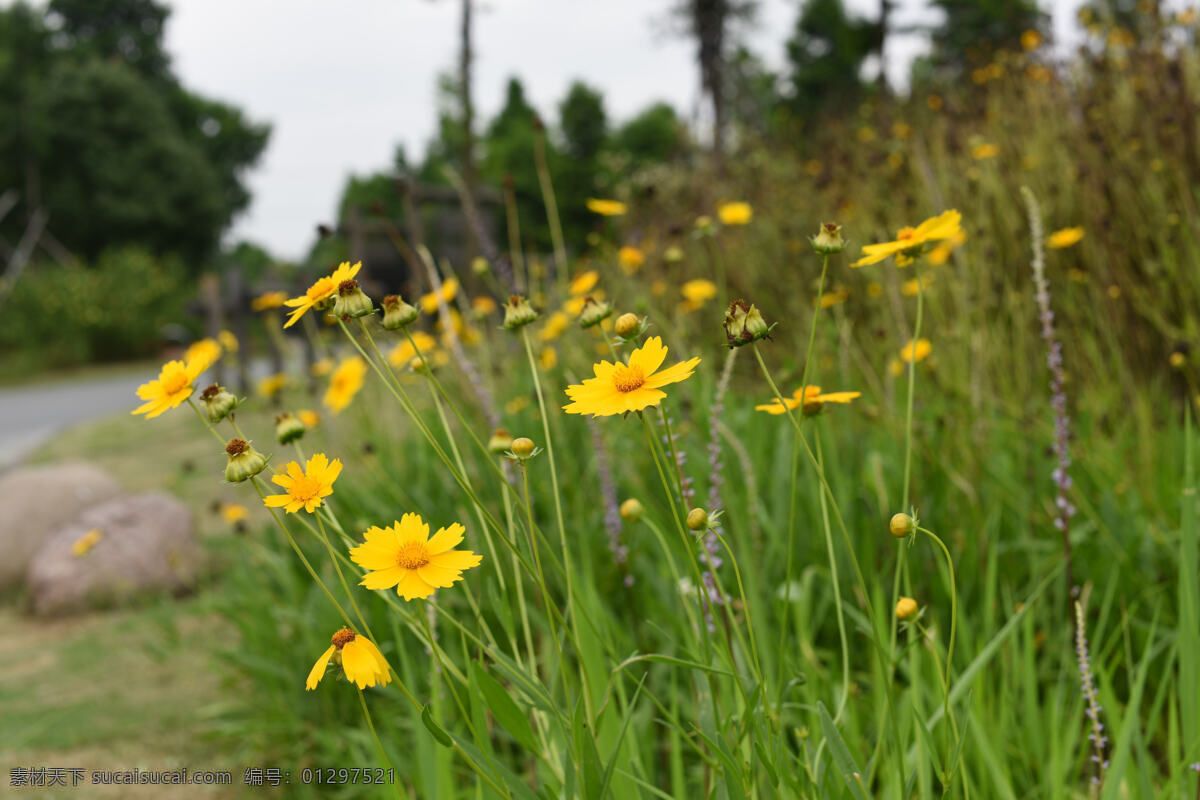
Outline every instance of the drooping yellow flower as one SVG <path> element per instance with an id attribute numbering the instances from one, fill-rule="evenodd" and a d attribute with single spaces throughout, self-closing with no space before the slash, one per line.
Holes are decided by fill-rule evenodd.
<path id="1" fill-rule="evenodd" d="M 820 386 L 809 386 L 796 389 L 791 398 L 776 398 L 770 403 L 755 406 L 755 410 L 764 411 L 773 415 L 780 415 L 799 407 L 806 416 L 811 416 L 820 412 L 826 402 L 846 404 L 861 396 L 861 392 L 851 391 L 823 393 Z"/>
<path id="2" fill-rule="evenodd" d="M 619 249 L 617 256 L 619 265 L 625 274 L 631 275 L 637 272 L 642 266 L 646 259 L 644 252 L 640 249 L 631 245 L 625 245 Z"/>
<path id="3" fill-rule="evenodd" d="M 595 270 L 588 270 L 575 277 L 569 284 L 569 293 L 574 296 L 582 296 L 588 294 L 596 285 L 599 279 L 599 273 Z"/>
<path id="4" fill-rule="evenodd" d="M 318 426 L 321 418 L 318 412 L 308 409 L 301 409 L 296 412 L 297 417 L 307 428 L 311 429 Z"/>
<path id="5" fill-rule="evenodd" d="M 222 356 L 222 349 L 217 340 L 210 337 L 198 340 L 190 345 L 184 353 L 183 360 L 190 364 L 194 363 L 198 365 L 202 372 L 206 370 Z"/>
<path id="6" fill-rule="evenodd" d="M 340 284 L 354 278 L 361 268 L 361 261 L 352 265 L 347 262 L 342 262 L 331 274 L 320 278 L 309 287 L 303 295 L 285 301 L 284 305 L 293 308 L 286 323 L 282 327 L 287 328 L 294 324 L 309 310 L 315 308 L 322 309 L 332 301 Z"/>
<path id="7" fill-rule="evenodd" d="M 388 528 L 373 526 L 364 533 L 365 542 L 349 551 L 354 562 L 368 571 L 360 584 L 371 590 L 383 590 L 395 587 L 398 594 L 406 600 L 429 597 L 437 588 L 445 588 L 462 579 L 462 572 L 479 565 L 483 557 L 470 551 L 453 549 L 463 541 L 465 528 L 457 522 L 440 529 L 430 538 L 429 527 L 418 514 L 409 512 Z"/>
<path id="8" fill-rule="evenodd" d="M 101 540 L 103 535 L 100 529 L 94 528 L 85 533 L 72 543 L 70 550 L 72 555 L 77 558 L 83 556 L 89 551 Z"/>
<path id="9" fill-rule="evenodd" d="M 569 386 L 565 393 L 574 401 L 563 407 L 567 413 L 606 416 L 641 410 L 650 406 L 656 406 L 667 395 L 660 388 L 689 378 L 701 359 L 696 357 L 659 371 L 668 353 L 660 337 L 650 337 L 642 346 L 631 353 L 626 364 L 601 361 L 593 366 L 595 377 L 586 379 L 581 384 Z"/>
<path id="10" fill-rule="evenodd" d="M 995 144 L 989 143 L 982 143 L 973 147 L 971 151 L 972 157 L 976 160 L 984 160 L 996 157 L 999 153 L 999 148 Z"/>
<path id="11" fill-rule="evenodd" d="M 130 414 L 145 414 L 148 419 L 156 417 L 186 401 L 193 391 L 193 383 L 209 365 L 201 361 L 187 362 L 172 360 L 163 366 L 157 379 L 143 384 L 136 390 L 137 396 L 145 402 Z"/>
<path id="12" fill-rule="evenodd" d="M 915 228 L 907 227 L 900 230 L 895 241 L 878 244 L 867 245 L 862 248 L 863 257 L 850 265 L 856 267 L 874 264 L 896 254 L 898 267 L 910 262 L 924 244 L 953 237 L 960 231 L 961 215 L 957 210 L 949 210 L 938 216 L 926 220 Z"/>
<path id="13" fill-rule="evenodd" d="M 254 311 L 260 311 L 269 310 L 281 307 L 288 299 L 287 293 L 283 291 L 266 291 L 251 301 L 251 309 Z"/>
<path id="14" fill-rule="evenodd" d="M 235 353 L 239 351 L 239 343 L 237 337 L 229 330 L 223 329 L 218 334 L 217 338 L 220 345 L 226 352 Z"/>
<path id="15" fill-rule="evenodd" d="M 706 301 L 716 297 L 718 289 L 714 282 L 704 279 L 694 279 L 686 282 L 679 288 L 685 301 L 683 305 L 686 311 L 694 311 L 702 307 Z"/>
<path id="16" fill-rule="evenodd" d="M 902 362 L 907 363 L 915 359 L 916 362 L 920 362 L 930 355 L 932 349 L 932 345 L 928 339 L 922 338 L 914 342 L 911 340 L 900 350 L 900 358 Z"/>
<path id="17" fill-rule="evenodd" d="M 423 331 L 412 331 L 412 343 L 406 338 L 399 343 L 388 355 L 388 362 L 398 370 L 410 365 L 413 361 L 419 361 L 418 350 L 428 358 L 438 343 L 431 335 Z M 414 341 L 416 345 L 416 350 L 413 346 Z"/>
<path id="18" fill-rule="evenodd" d="M 1077 226 L 1058 230 L 1052 233 L 1047 237 L 1046 244 L 1050 249 L 1061 249 L 1066 248 L 1078 243 L 1084 237 L 1085 231 L 1083 227 Z"/>
<path id="19" fill-rule="evenodd" d="M 604 216 L 619 216 L 626 213 L 627 209 L 625 204 L 616 200 L 592 198 L 588 198 L 586 202 L 586 207 L 594 213 Z"/>
<path id="20" fill-rule="evenodd" d="M 228 524 L 233 525 L 245 519 L 248 515 L 248 510 L 245 506 L 235 503 L 225 503 L 220 506 L 220 513 L 223 520 Z"/>
<path id="21" fill-rule="evenodd" d="M 443 301 L 447 305 L 453 302 L 457 295 L 459 288 L 459 281 L 454 277 L 450 277 L 442 283 L 440 292 L 431 292 L 424 295 L 418 300 L 421 310 L 426 314 L 435 314 Z"/>
<path id="22" fill-rule="evenodd" d="M 752 206 L 745 201 L 722 203 L 717 209 L 718 218 L 723 225 L 730 226 L 746 225 L 751 221 L 753 214 Z"/>
<path id="23" fill-rule="evenodd" d="M 274 397 L 280 393 L 287 385 L 289 381 L 286 373 L 278 373 L 262 378 L 258 383 L 256 387 L 258 393 L 261 397 L 269 399 Z"/>
<path id="24" fill-rule="evenodd" d="M 329 386 L 323 398 L 323 403 L 332 413 L 337 414 L 346 408 L 362 386 L 368 367 L 365 361 L 359 356 L 355 355 L 348 358 L 341 362 L 331 376 Z"/>
<path id="25" fill-rule="evenodd" d="M 364 636 L 355 633 L 346 627 L 333 634 L 331 640 L 332 644 L 316 661 L 306 680 L 306 690 L 314 690 L 322 679 L 331 660 L 337 665 L 341 666 L 345 677 L 360 689 L 375 685 L 383 686 L 391 681 L 390 669 L 386 660 L 376 645 Z"/>
<path id="26" fill-rule="evenodd" d="M 271 481 L 284 488 L 286 493 L 264 497 L 264 504 L 269 507 L 283 507 L 287 513 L 294 513 L 302 509 L 311 514 L 323 504 L 323 499 L 333 493 L 333 485 L 342 470 L 342 464 L 337 458 L 331 462 L 324 453 L 316 453 L 307 460 L 303 472 L 298 462 L 292 461 L 286 466 L 285 473 L 273 476 Z"/>

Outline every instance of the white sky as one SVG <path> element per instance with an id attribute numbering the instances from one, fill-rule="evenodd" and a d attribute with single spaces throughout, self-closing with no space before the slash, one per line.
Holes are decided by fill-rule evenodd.
<path id="1" fill-rule="evenodd" d="M 317 222 L 330 222 L 344 179 L 351 173 L 364 174 L 390 165 L 396 143 L 403 142 L 411 159 L 419 159 L 435 127 L 435 75 L 456 65 L 460 0 L 287 0 L 172 0 L 166 40 L 177 73 L 188 88 L 240 106 L 253 118 L 273 123 L 271 141 L 257 168 L 248 176 L 253 203 L 236 221 L 231 236 L 259 242 L 280 258 L 298 258 L 309 248 Z M 529 100 L 550 120 L 571 81 L 580 79 L 603 90 L 609 119 L 624 120 L 651 103 L 664 99 L 688 117 L 695 113 L 699 88 L 691 42 L 666 31 L 670 0 L 480 0 L 475 27 L 475 101 L 479 118 L 486 121 L 499 109 L 508 77 L 515 74 L 523 80 Z M 780 67 L 800 3 L 796 0 L 761 0 L 758 25 L 749 33 L 749 45 L 772 68 Z M 889 38 L 889 76 L 902 81 L 911 58 L 925 46 L 920 37 Z M 1042 0 L 1043 7 L 1054 9 L 1054 29 L 1060 40 L 1071 35 L 1076 0 Z M 899 26 L 936 19 L 923 0 L 900 0 L 894 22 Z M 846 0 L 848 8 L 874 18 L 879 0 Z"/>

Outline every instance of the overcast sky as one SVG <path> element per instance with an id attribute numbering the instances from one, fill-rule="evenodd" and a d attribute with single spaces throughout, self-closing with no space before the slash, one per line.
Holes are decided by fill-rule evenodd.
<path id="1" fill-rule="evenodd" d="M 236 221 L 230 238 L 248 238 L 283 258 L 298 258 L 309 248 L 316 223 L 330 220 L 346 175 L 374 171 L 389 166 L 396 145 L 403 142 L 411 159 L 419 158 L 435 127 L 435 75 L 455 66 L 460 0 L 288 0 L 172 0 L 166 39 L 177 73 L 190 89 L 241 106 L 253 119 L 271 122 L 274 131 L 260 164 L 248 177 L 254 201 Z M 483 121 L 498 111 L 509 75 L 521 76 L 531 102 L 549 118 L 572 80 L 580 79 L 603 90 L 610 119 L 624 120 L 654 101 L 665 100 L 689 117 L 695 113 L 699 90 L 692 43 L 670 33 L 666 15 L 671 0 L 481 0 L 475 19 L 476 106 Z M 760 0 L 759 24 L 748 33 L 749 44 L 772 68 L 780 67 L 799 4 L 798 0 Z M 889 75 L 901 80 L 912 57 L 926 46 L 919 36 L 889 38 Z M 1053 8 L 1056 35 L 1069 37 L 1078 0 L 1043 0 L 1042 7 Z M 937 19 L 923 0 L 898 0 L 896 26 Z M 847 7 L 872 17 L 877 14 L 878 0 L 847 0 Z"/>

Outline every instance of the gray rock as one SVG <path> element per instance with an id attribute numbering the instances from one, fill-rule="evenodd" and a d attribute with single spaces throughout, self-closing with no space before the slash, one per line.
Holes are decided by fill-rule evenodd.
<path id="1" fill-rule="evenodd" d="M 48 466 L 16 470 L 0 475 L 0 590 L 18 585 L 24 578 L 31 558 L 53 531 L 77 517 L 85 509 L 115 497 L 121 492 L 115 481 L 95 467 L 82 462 L 69 462 Z"/>
<path id="2" fill-rule="evenodd" d="M 145 494 L 118 498 L 85 511 L 74 521 L 63 526 L 49 537 L 30 562 L 27 580 L 30 606 L 36 615 L 60 614 L 121 603 L 139 594 L 149 592 L 180 593 L 194 586 L 200 570 L 202 555 L 192 519 L 186 507 L 176 499 L 160 494 Z M 91 548 L 77 556 L 73 551 L 73 545 L 92 530 L 100 531 L 99 538 Z"/>

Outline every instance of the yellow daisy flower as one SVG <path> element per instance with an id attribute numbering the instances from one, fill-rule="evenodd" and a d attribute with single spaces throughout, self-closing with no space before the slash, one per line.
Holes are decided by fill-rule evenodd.
<path id="1" fill-rule="evenodd" d="M 569 289 L 569 293 L 574 296 L 579 296 L 588 294 L 596 285 L 599 279 L 599 273 L 595 270 L 587 270 L 576 277 L 570 282 Z"/>
<path id="2" fill-rule="evenodd" d="M 193 391 L 193 383 L 209 365 L 203 361 L 188 362 L 173 360 L 163 366 L 157 379 L 143 384 L 136 390 L 137 396 L 145 402 L 130 413 L 135 414 L 145 414 L 148 419 L 156 417 L 186 401 Z"/>
<path id="3" fill-rule="evenodd" d="M 556 311 L 548 317 L 544 325 L 539 333 L 539 338 L 543 341 L 552 341 L 562 335 L 570 325 L 570 318 L 568 314 L 560 311 Z"/>
<path id="4" fill-rule="evenodd" d="M 586 202 L 587 209 L 602 216 L 619 216 L 625 214 L 627 210 L 627 206 L 623 203 L 615 200 L 592 198 L 588 198 Z"/>
<path id="5" fill-rule="evenodd" d="M 642 346 L 631 353 L 626 364 L 601 361 L 593 366 L 595 377 L 584 380 L 582 384 L 569 386 L 565 393 L 574 401 L 563 407 L 567 413 L 606 416 L 641 410 L 650 406 L 656 406 L 667 395 L 660 388 L 689 378 L 701 359 L 697 357 L 658 371 L 668 353 L 660 337 L 650 337 Z"/>
<path id="6" fill-rule="evenodd" d="M 751 205 L 745 202 L 730 202 L 720 205 L 717 209 L 717 215 L 723 225 L 730 226 L 746 225 L 752 220 L 753 212 Z"/>
<path id="7" fill-rule="evenodd" d="M 619 266 L 625 274 L 631 275 L 637 272 L 642 266 L 646 259 L 644 252 L 639 248 L 629 245 L 625 245 L 619 249 L 617 256 Z"/>
<path id="8" fill-rule="evenodd" d="M 341 666 L 345 677 L 360 689 L 370 686 L 385 685 L 391 681 L 390 669 L 386 660 L 375 644 L 365 637 L 344 627 L 331 637 L 332 644 L 316 661 L 306 680 L 306 690 L 314 690 L 324 675 L 331 660 L 337 665 Z"/>
<path id="9" fill-rule="evenodd" d="M 198 340 L 190 345 L 184 353 L 183 360 L 189 363 L 195 362 L 202 365 L 202 371 L 206 370 L 222 356 L 222 348 L 216 339 L 210 337 Z"/>
<path id="10" fill-rule="evenodd" d="M 432 336 L 423 331 L 412 331 L 412 341 L 411 343 L 407 337 L 396 346 L 388 355 L 388 361 L 395 368 L 402 369 L 415 360 L 419 360 L 418 350 L 428 358 L 431 352 L 436 348 L 437 342 Z M 416 343 L 416 350 L 412 343 Z"/>
<path id="11" fill-rule="evenodd" d="M 966 232 L 960 229 L 956 234 L 940 242 L 927 254 L 926 259 L 929 264 L 936 266 L 944 265 L 949 259 L 950 254 L 957 248 L 967 241 L 967 236 Z"/>
<path id="12" fill-rule="evenodd" d="M 779 415 L 801 407 L 803 412 L 807 417 L 820 412 L 826 402 L 846 404 L 861 396 L 861 392 L 854 391 L 823 393 L 820 386 L 812 385 L 795 390 L 791 398 L 776 398 L 770 403 L 755 406 L 755 410 L 764 411 L 773 415 Z"/>
<path id="13" fill-rule="evenodd" d="M 899 355 L 902 362 L 907 363 L 912 360 L 919 362 L 925 359 L 931 353 L 932 349 L 929 339 L 921 338 L 914 343 L 911 339 L 901 350 Z"/>
<path id="14" fill-rule="evenodd" d="M 342 262 L 330 275 L 320 278 L 307 289 L 305 294 L 285 301 L 284 305 L 292 307 L 288 320 L 283 327 L 287 328 L 294 324 L 309 310 L 314 308 L 323 309 L 334 297 L 340 284 L 345 281 L 352 280 L 357 274 L 361 267 L 361 262 L 356 263 L 352 266 L 347 262 Z"/>
<path id="15" fill-rule="evenodd" d="M 283 507 L 287 513 L 294 513 L 302 509 L 311 514 L 323 504 L 323 499 L 333 493 L 332 487 L 342 469 L 341 460 L 335 459 L 331 462 L 324 453 L 317 453 L 308 459 L 303 472 L 298 463 L 293 461 L 286 466 L 284 474 L 275 475 L 271 481 L 285 489 L 285 494 L 271 495 L 264 498 L 264 504 L 269 507 Z"/>
<path id="16" fill-rule="evenodd" d="M 895 241 L 878 244 L 867 245 L 862 248 L 863 257 L 849 266 L 856 267 L 877 263 L 893 255 L 897 255 L 897 265 L 902 266 L 910 262 L 924 243 L 948 239 L 960 232 L 961 214 L 956 210 L 949 210 L 938 216 L 925 220 L 917 228 L 905 227 L 900 230 Z"/>
<path id="17" fill-rule="evenodd" d="M 995 144 L 989 143 L 982 143 L 972 147 L 971 154 L 974 160 L 984 160 L 996 157 L 999 153 L 999 148 Z"/>
<path id="18" fill-rule="evenodd" d="M 253 311 L 261 311 L 273 309 L 281 307 L 288 299 L 287 293 L 283 291 L 266 291 L 251 301 L 251 307 Z"/>
<path id="19" fill-rule="evenodd" d="M 329 386 L 322 401 L 332 413 L 337 414 L 346 408 L 361 388 L 368 368 L 366 363 L 360 356 L 354 355 L 341 362 L 331 376 Z"/>
<path id="20" fill-rule="evenodd" d="M 498 307 L 494 299 L 485 295 L 481 295 L 472 299 L 471 304 L 472 309 L 478 317 L 486 316 L 496 312 Z"/>
<path id="21" fill-rule="evenodd" d="M 225 503 L 220 506 L 220 513 L 224 521 L 231 525 L 233 525 L 245 519 L 248 515 L 248 510 L 245 506 L 235 503 Z"/>
<path id="22" fill-rule="evenodd" d="M 452 549 L 463 541 L 465 528 L 458 522 L 440 529 L 430 538 L 429 527 L 417 513 L 406 513 L 390 527 L 382 528 L 373 526 L 364 533 L 365 543 L 349 550 L 352 561 L 368 571 L 360 584 L 371 590 L 384 590 L 394 587 L 405 600 L 430 597 L 437 588 L 445 588 L 462 579 L 462 571 L 479 565 L 483 557 L 470 551 Z"/>
<path id="23" fill-rule="evenodd" d="M 96 528 L 90 530 L 77 539 L 71 546 L 71 555 L 77 558 L 81 557 L 93 548 L 102 538 L 102 533 L 100 529 Z"/>
<path id="24" fill-rule="evenodd" d="M 685 309 L 690 311 L 699 309 L 708 300 L 717 296 L 718 288 L 714 282 L 704 279 L 694 279 L 686 282 L 679 288 L 685 300 Z"/>
<path id="25" fill-rule="evenodd" d="M 226 352 L 235 353 L 239 351 L 239 343 L 237 338 L 231 331 L 222 329 L 218 334 L 217 338 L 220 345 Z"/>
<path id="26" fill-rule="evenodd" d="M 441 301 L 448 305 L 453 302 L 457 295 L 460 284 L 456 277 L 451 277 L 442 282 L 440 292 L 431 292 L 424 295 L 418 301 L 422 311 L 426 314 L 433 314 L 438 311 Z"/>
<path id="27" fill-rule="evenodd" d="M 1083 239 L 1085 232 L 1083 227 L 1072 227 L 1058 230 L 1049 235 L 1046 240 L 1046 245 L 1052 249 L 1062 249 L 1072 246 Z"/>
<path id="28" fill-rule="evenodd" d="M 320 422 L 320 415 L 315 411 L 307 409 L 303 409 L 296 412 L 297 418 L 309 429 L 315 428 Z"/>
<path id="29" fill-rule="evenodd" d="M 558 363 L 558 357 L 557 350 L 551 346 L 544 347 L 539 355 L 539 364 L 543 370 L 548 371 L 554 368 Z"/>
<path id="30" fill-rule="evenodd" d="M 258 383 L 256 387 L 258 394 L 265 398 L 273 398 L 288 385 L 288 376 L 282 372 L 262 378 Z"/>

